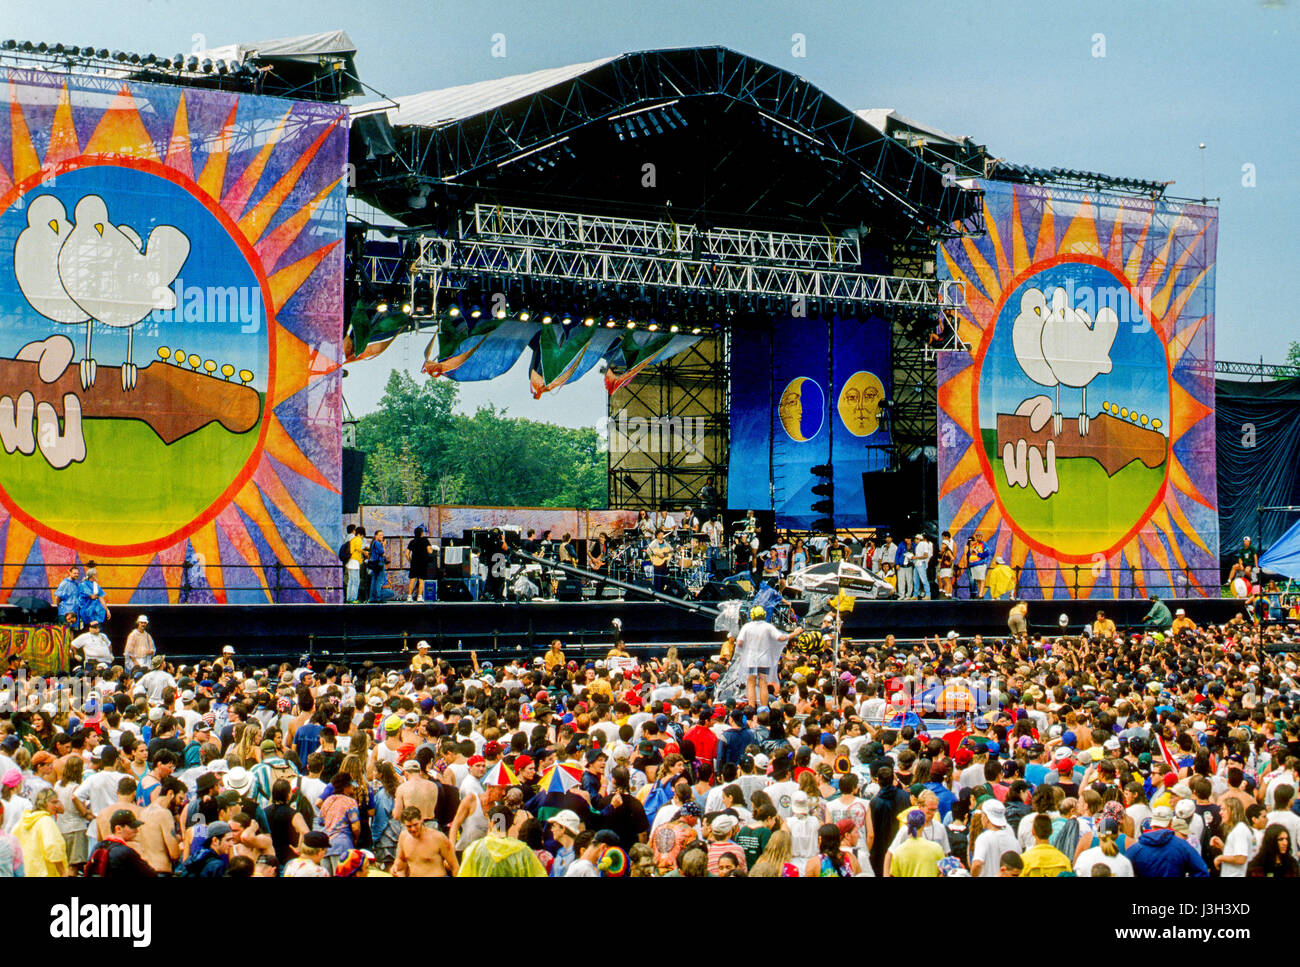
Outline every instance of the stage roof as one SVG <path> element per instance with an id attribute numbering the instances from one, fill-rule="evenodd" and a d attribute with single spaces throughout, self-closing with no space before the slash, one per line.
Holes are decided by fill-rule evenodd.
<path id="1" fill-rule="evenodd" d="M 979 216 L 979 192 L 953 184 L 940 168 L 947 155 L 911 147 L 868 122 L 804 78 L 724 47 L 644 51 L 397 98 L 396 106 L 372 103 L 356 110 L 352 160 L 359 166 L 356 194 L 414 227 L 449 230 L 449 216 L 476 201 L 673 220 L 680 223 L 833 232 L 869 227 L 894 240 L 951 233 L 953 224 Z"/>

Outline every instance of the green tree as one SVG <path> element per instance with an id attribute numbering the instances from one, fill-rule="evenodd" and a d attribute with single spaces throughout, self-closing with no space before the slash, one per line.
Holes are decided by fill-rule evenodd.
<path id="1" fill-rule="evenodd" d="M 1284 363 L 1284 365 L 1290 366 L 1291 376 L 1300 376 L 1300 341 L 1291 341 Z"/>
<path id="2" fill-rule="evenodd" d="M 494 406 L 480 407 L 472 418 L 452 412 L 459 394 L 453 380 L 430 380 L 418 384 L 408 373 L 392 372 L 378 410 L 359 420 L 356 445 L 368 455 L 362 487 L 362 503 L 452 503 L 509 506 L 548 506 L 602 508 L 607 506 L 606 456 L 594 428 L 575 429 L 510 416 Z"/>

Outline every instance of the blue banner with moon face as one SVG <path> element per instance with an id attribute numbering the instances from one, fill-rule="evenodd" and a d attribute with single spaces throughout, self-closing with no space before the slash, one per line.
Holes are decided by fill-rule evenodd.
<path id="1" fill-rule="evenodd" d="M 814 465 L 832 463 L 836 522 L 842 528 L 867 526 L 861 473 L 884 467 L 890 436 L 882 416 L 882 404 L 888 397 L 890 380 L 888 324 L 878 320 L 785 317 L 774 321 L 770 329 L 733 340 L 731 372 L 731 450 L 728 495 L 730 509 L 772 509 L 778 528 L 806 529 L 823 514 L 813 512 Z"/>

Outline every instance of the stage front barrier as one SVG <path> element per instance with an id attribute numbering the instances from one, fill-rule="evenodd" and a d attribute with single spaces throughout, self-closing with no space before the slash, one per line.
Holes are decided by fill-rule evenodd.
<path id="1" fill-rule="evenodd" d="M 1111 598 L 1170 590 L 1190 597 L 1218 595 L 1218 533 L 1214 406 L 1214 276 L 1218 211 L 1204 205 L 1115 194 L 984 181 L 987 235 L 938 245 L 939 277 L 965 284 L 966 302 L 957 312 L 958 334 L 969 349 L 938 353 L 938 484 L 940 529 L 952 530 L 960 563 L 991 566 L 998 555 L 1019 572 L 1021 597 Z"/>
<path id="2" fill-rule="evenodd" d="M 8 69 L 1 78 L 6 102 L 0 132 L 0 386 L 0 601 L 42 593 L 62 579 L 69 565 L 95 563 L 110 604 L 133 602 L 154 591 L 174 600 L 192 569 L 216 601 L 337 601 L 338 588 L 328 568 L 341 536 L 340 402 L 347 112 L 346 107 L 64 73 Z"/>

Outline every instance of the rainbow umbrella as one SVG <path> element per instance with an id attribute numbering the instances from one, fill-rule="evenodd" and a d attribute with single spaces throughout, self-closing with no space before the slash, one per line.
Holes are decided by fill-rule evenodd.
<path id="1" fill-rule="evenodd" d="M 553 766 L 543 774 L 539 781 L 539 790 L 548 793 L 563 793 L 581 784 L 581 770 L 575 766 L 563 764 L 558 764 Z"/>
<path id="2" fill-rule="evenodd" d="M 483 786 L 507 786 L 516 785 L 519 781 L 507 765 L 502 760 L 485 772 L 482 780 Z"/>

